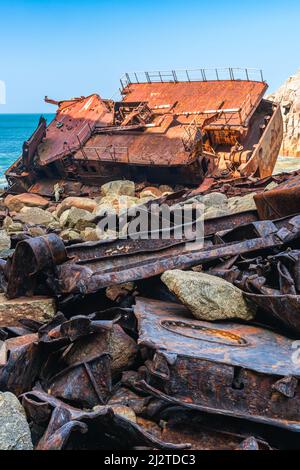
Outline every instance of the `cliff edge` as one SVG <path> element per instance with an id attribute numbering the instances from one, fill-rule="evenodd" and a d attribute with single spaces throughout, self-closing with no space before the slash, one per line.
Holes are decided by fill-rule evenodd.
<path id="1" fill-rule="evenodd" d="M 300 157 L 300 68 L 296 74 L 289 77 L 278 89 L 275 93 L 269 95 L 267 98 L 280 103 L 283 117 L 284 129 L 283 141 L 281 147 L 280 154 L 286 156 L 293 156 Z"/>

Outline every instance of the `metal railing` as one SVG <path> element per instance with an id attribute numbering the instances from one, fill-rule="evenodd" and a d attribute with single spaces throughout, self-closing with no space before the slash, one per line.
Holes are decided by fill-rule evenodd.
<path id="1" fill-rule="evenodd" d="M 122 90 L 132 83 L 162 83 L 169 82 L 173 83 L 180 82 L 206 81 L 235 80 L 257 81 L 264 82 L 263 72 L 259 69 L 247 68 L 201 68 L 199 69 L 186 69 L 163 71 L 142 71 L 125 73 L 120 80 Z"/>

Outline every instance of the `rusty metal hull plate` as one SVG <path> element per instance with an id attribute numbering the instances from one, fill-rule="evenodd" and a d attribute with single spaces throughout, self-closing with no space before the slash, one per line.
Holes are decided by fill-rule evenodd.
<path id="1" fill-rule="evenodd" d="M 179 112 L 187 112 L 191 113 L 197 109 L 206 110 L 217 109 L 223 100 L 223 108 L 241 108 L 241 113 L 245 106 L 247 96 L 251 95 L 251 100 L 252 106 L 247 108 L 246 119 L 260 101 L 267 88 L 266 82 L 219 80 L 221 81 L 193 82 L 163 83 L 132 83 L 126 89 L 126 93 L 124 101 L 147 101 L 151 107 L 168 103 L 179 102 L 176 109 Z M 228 125 L 240 125 L 240 119 L 236 114 L 232 113 Z M 213 124 L 224 125 L 224 118 L 221 118 Z"/>
<path id="2" fill-rule="evenodd" d="M 260 193 L 254 196 L 254 198 L 260 218 L 269 219 L 276 217 L 280 217 L 284 214 L 285 216 L 299 212 L 300 208 L 300 177 L 297 173 L 295 176 L 290 178 L 272 190 Z"/>

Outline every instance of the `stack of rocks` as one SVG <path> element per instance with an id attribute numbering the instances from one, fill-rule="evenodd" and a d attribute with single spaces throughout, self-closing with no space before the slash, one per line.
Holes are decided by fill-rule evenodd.
<path id="1" fill-rule="evenodd" d="M 280 103 L 282 111 L 284 126 L 284 133 L 282 145 L 280 153 L 285 156 L 293 156 L 300 157 L 300 68 L 296 74 L 289 77 L 279 88 L 276 92 L 268 96 L 268 99 Z"/>

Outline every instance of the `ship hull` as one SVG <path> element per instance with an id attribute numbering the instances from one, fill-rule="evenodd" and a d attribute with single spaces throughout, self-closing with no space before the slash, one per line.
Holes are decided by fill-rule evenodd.
<path id="1" fill-rule="evenodd" d="M 79 181 L 85 187 L 85 191 L 89 192 L 88 188 L 98 187 L 106 182 L 125 178 L 137 182 L 146 181 L 158 184 L 181 184 L 187 186 L 195 186 L 200 185 L 213 167 L 213 161 L 209 155 L 200 155 L 191 164 L 166 167 L 162 166 L 135 165 L 123 163 L 94 161 L 84 167 L 88 170 L 84 171 L 82 165 L 71 158 L 57 161 L 35 172 L 24 172 L 17 174 L 16 169 L 21 160 L 19 159 L 6 171 L 11 193 L 19 193 L 32 190 L 37 193 L 51 196 L 53 188 L 57 181 L 64 180 L 69 182 L 68 186 L 71 193 L 76 190 Z M 255 147 L 251 157 L 242 171 L 242 176 L 254 176 L 263 178 L 272 174 L 280 149 L 283 136 L 283 123 L 280 106 L 273 104 L 273 114 L 265 127 L 259 140 Z"/>
<path id="2" fill-rule="evenodd" d="M 280 149 L 283 136 L 283 123 L 280 106 L 262 98 L 267 85 L 263 82 L 235 81 L 222 81 L 175 83 L 154 83 L 129 85 L 123 101 L 111 103 L 96 95 L 60 102 L 55 119 L 46 127 L 45 119 L 41 118 L 38 127 L 29 140 L 24 143 L 22 155 L 6 172 L 10 193 L 30 191 L 53 193 L 53 187 L 59 181 L 64 181 L 73 193 L 81 185 L 85 187 L 85 192 L 89 194 L 89 188 L 96 188 L 109 181 L 123 179 L 158 184 L 180 185 L 194 187 L 200 185 L 206 177 L 221 179 L 250 176 L 263 178 L 272 174 Z M 156 102 L 153 97 L 160 96 Z M 222 107 L 226 99 L 226 108 Z M 206 109 L 212 103 L 212 109 Z"/>

